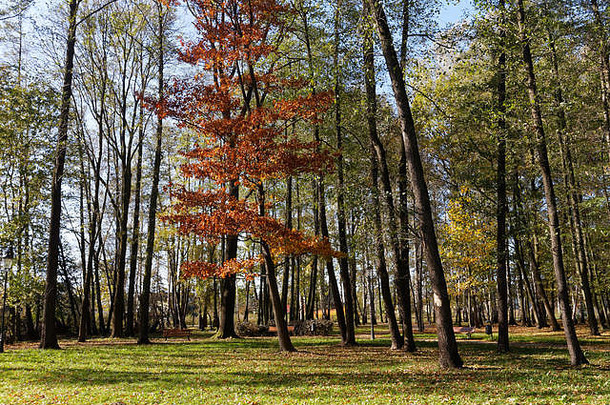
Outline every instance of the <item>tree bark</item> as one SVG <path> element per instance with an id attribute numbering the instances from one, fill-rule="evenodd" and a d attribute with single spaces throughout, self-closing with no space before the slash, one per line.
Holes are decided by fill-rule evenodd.
<path id="1" fill-rule="evenodd" d="M 336 160 L 337 166 L 337 191 L 336 195 L 337 209 L 337 226 L 339 245 L 339 250 L 344 254 L 339 259 L 339 269 L 341 282 L 344 295 L 344 306 L 346 330 L 345 337 L 343 344 L 351 346 L 356 345 L 355 334 L 354 311 L 354 298 L 352 294 L 351 284 L 349 271 L 347 235 L 346 226 L 344 173 L 343 142 L 343 137 L 341 125 L 341 89 L 339 58 L 339 43 L 340 39 L 339 28 L 341 4 L 341 0 L 337 0 L 334 22 L 334 53 L 333 51 L 335 107 L 334 109 L 335 121 L 335 131 L 337 144 L 337 148 L 339 155 Z"/>
<path id="2" fill-rule="evenodd" d="M 131 177 L 132 179 L 131 164 L 127 156 L 127 152 L 125 150 L 122 164 L 121 195 L 121 206 L 118 223 L 119 227 L 118 232 L 118 249 L 116 261 L 116 273 L 114 293 L 114 305 L 112 315 L 111 337 L 116 338 L 123 337 L 124 333 L 123 326 L 125 307 L 125 279 L 126 257 L 128 230 L 128 214 L 131 196 Z"/>
<path id="3" fill-rule="evenodd" d="M 152 264 L 154 253 L 154 249 L 157 206 L 158 202 L 160 170 L 162 155 L 163 121 L 163 115 L 159 112 L 157 116 L 156 142 L 153 166 L 153 175 L 148 216 L 148 225 L 144 269 L 140 299 L 139 316 L 140 323 L 139 327 L 138 344 L 150 344 L 149 338 L 150 320 L 149 314 L 150 308 L 150 296 L 152 272 Z M 158 2 L 158 53 L 159 51 L 158 59 L 158 97 L 159 101 L 163 100 L 164 96 L 164 15 L 162 5 Z"/>
<path id="4" fill-rule="evenodd" d="M 381 217 L 381 206 L 379 196 L 379 166 L 377 149 L 375 145 L 375 139 L 378 139 L 376 118 L 377 108 L 375 82 L 375 73 L 372 35 L 365 28 L 363 50 L 363 63 L 366 93 L 366 114 L 368 127 L 370 150 L 370 178 L 372 195 L 377 259 L 377 273 L 379 277 L 381 286 L 381 293 L 386 311 L 392 344 L 392 349 L 401 349 L 404 345 L 404 339 L 399 330 L 392 298 L 385 257 L 385 249 L 383 241 L 383 233 Z M 363 1 L 363 16 L 368 16 L 370 12 L 370 7 L 366 0 Z M 374 296 L 372 289 L 370 297 Z M 372 312 L 374 304 L 371 297 L 372 304 Z"/>
<path id="5" fill-rule="evenodd" d="M 68 127 L 70 116 L 70 106 L 72 94 L 72 85 L 77 23 L 77 11 L 81 0 L 69 0 L 69 20 L 64 76 L 63 81 L 58 134 L 51 192 L 51 208 L 47 257 L 45 294 L 44 298 L 43 321 L 40 346 L 41 349 L 60 349 L 57 339 L 55 320 L 57 289 L 57 274 L 60 240 L 62 193 L 61 187 L 64 174 L 65 159 L 67 148 Z"/>
<path id="6" fill-rule="evenodd" d="M 496 272 L 498 296 L 498 332 L 497 351 L 501 353 L 509 352 L 508 311 L 507 270 L 507 253 L 506 220 L 507 206 L 506 183 L 506 121 L 505 117 L 506 109 L 505 105 L 506 97 L 506 64 L 505 41 L 506 36 L 505 27 L 505 0 L 500 0 L 499 7 L 501 15 L 500 28 L 500 53 L 498 61 L 497 88 L 498 105 L 497 106 L 498 116 L 496 185 L 497 191 L 496 220 L 497 224 L 496 243 Z"/>
<path id="7" fill-rule="evenodd" d="M 286 307 L 282 304 L 275 271 L 275 264 L 268 244 L 263 240 L 260 241 L 266 269 L 266 276 L 270 294 L 278 336 L 280 351 L 291 352 L 295 352 L 296 350 L 291 341 L 287 325 L 286 316 Z M 258 196 L 259 216 L 265 216 L 265 197 L 263 184 L 259 182 L 258 189 Z"/>
<path id="8" fill-rule="evenodd" d="M 329 279 L 329 286 L 334 306 L 335 306 L 337 321 L 342 337 L 342 343 L 345 345 L 349 344 L 346 322 L 339 289 L 332 258 L 328 258 L 326 261 L 326 267 Z M 318 200 L 319 216 L 321 232 L 321 236 L 328 239 L 329 235 L 326 214 L 325 198 L 323 177 L 321 175 L 318 181 Z M 328 311 L 330 316 L 330 308 L 329 306 Z"/>
<path id="9" fill-rule="evenodd" d="M 536 86 L 536 82 L 528 35 L 526 34 L 525 15 L 523 0 L 517 0 L 517 14 L 520 39 L 522 44 L 523 58 L 527 71 L 527 87 L 530 104 L 532 119 L 536 137 L 536 145 L 538 161 L 541 170 L 548 215 L 548 223 L 550 236 L 554 270 L 556 281 L 564 331 L 572 366 L 589 364 L 579 344 L 571 315 L 568 288 L 564 267 L 562 251 L 559 219 L 553 182 L 547 151 L 546 141 Z"/>
<path id="10" fill-rule="evenodd" d="M 551 59 L 556 86 L 554 94 L 557 114 L 558 126 L 557 134 L 558 136 L 564 176 L 567 180 L 566 185 L 570 210 L 570 217 L 573 245 L 576 255 L 576 266 L 581 279 L 581 285 L 584 295 L 587 314 L 590 331 L 592 335 L 600 335 L 599 329 L 594 309 L 592 289 L 589 280 L 589 267 L 584 246 L 583 230 L 580 212 L 580 198 L 577 188 L 577 184 L 574 171 L 573 161 L 569 145 L 566 139 L 567 135 L 567 120 L 565 111 L 563 106 L 565 102 L 559 76 L 559 68 L 556 48 L 554 38 L 549 34 L 549 40 L 551 51 Z"/>
<path id="11" fill-rule="evenodd" d="M 306 307 L 305 320 L 313 320 L 314 316 L 316 297 L 317 276 L 318 270 L 318 257 L 314 255 L 312 259 L 310 278 L 310 283 Z M 317 200 L 318 200 L 317 193 L 317 181 L 315 180 L 312 182 L 314 194 L 313 211 L 314 232 L 315 236 L 319 236 L 319 212 Z"/>
<path id="12" fill-rule="evenodd" d="M 606 152 L 608 156 L 608 161 L 610 161 L 610 54 L 608 48 L 606 29 L 603 22 L 599 7 L 598 0 L 590 0 L 591 8 L 593 12 L 595 28 L 599 36 L 600 68 L 600 77 L 602 90 L 601 95 L 602 104 L 604 115 L 604 132 L 603 139 L 605 144 Z"/>
<path id="13" fill-rule="evenodd" d="M 417 138 L 401 68 L 398 61 L 387 19 L 381 3 L 368 0 L 371 4 L 376 23 L 377 31 L 390 77 L 401 124 L 401 133 L 404 141 L 411 184 L 415 199 L 415 208 L 420 216 L 426 261 L 429 269 L 434 298 L 434 304 L 437 327 L 440 366 L 448 368 L 458 368 L 464 365 L 459 354 L 452 324 L 450 303 L 444 274 L 439 252 L 432 214 L 432 210 L 418 146 Z"/>
<path id="14" fill-rule="evenodd" d="M 282 286 L 281 301 L 284 308 L 287 308 L 289 283 L 290 279 L 291 259 L 288 255 L 284 260 L 284 274 L 282 282 Z M 286 183 L 286 200 L 285 223 L 287 228 L 291 229 L 293 225 L 292 222 L 292 176 L 289 176 Z M 292 305 L 291 307 L 291 313 L 292 311 Z"/>
<path id="15" fill-rule="evenodd" d="M 129 279 L 127 301 L 126 326 L 125 331 L 127 336 L 134 336 L 135 332 L 134 327 L 134 318 L 135 306 L 134 297 L 140 240 L 140 214 L 141 192 L 142 167 L 143 151 L 144 131 L 142 115 L 143 111 L 141 110 L 140 134 L 138 141 L 138 152 L 136 164 L 136 180 L 134 194 L 134 202 L 133 223 L 132 238 L 130 252 L 130 260 Z"/>

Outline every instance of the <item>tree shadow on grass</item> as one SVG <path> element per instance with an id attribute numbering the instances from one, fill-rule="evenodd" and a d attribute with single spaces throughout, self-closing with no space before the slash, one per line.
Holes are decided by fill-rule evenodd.
<path id="1" fill-rule="evenodd" d="M 225 372 L 220 372 L 213 366 L 180 364 L 161 372 L 109 370 L 90 368 L 66 367 L 51 379 L 47 373 L 39 372 L 39 376 L 47 387 L 57 385 L 76 388 L 83 386 L 105 388 L 109 386 L 136 387 L 154 387 L 160 389 L 174 389 L 180 387 L 197 391 L 209 391 L 221 392 L 229 386 L 237 387 L 244 392 L 271 393 L 277 389 L 294 400 L 305 400 L 312 395 L 322 396 L 329 390 L 344 389 L 358 393 L 368 391 L 376 391 L 394 394 L 398 396 L 407 392 L 411 395 L 426 396 L 433 392 L 437 394 L 448 393 L 456 393 L 466 397 L 479 398 L 484 395 L 494 398 L 516 381 L 530 381 L 534 375 L 530 370 L 513 370 L 509 373 L 498 372 L 498 368 L 486 366 L 456 371 L 441 372 L 434 370 L 413 372 L 408 369 L 385 369 L 386 362 L 382 362 L 381 366 L 375 369 L 367 367 L 353 368 L 332 366 L 327 368 L 312 369 L 310 365 L 288 365 L 282 370 L 253 370 L 234 366 Z M 516 392 L 524 403 L 529 403 L 528 398 L 538 401 L 548 398 L 550 400 L 574 395 L 574 389 L 567 383 L 554 385 L 552 392 L 544 389 Z M 24 368 L 20 371 L 29 372 L 31 381 L 37 371 L 31 368 Z"/>
<path id="2" fill-rule="evenodd" d="M 277 392 L 294 401 L 306 402 L 312 398 L 325 398 L 340 391 L 363 399 L 372 392 L 399 396 L 408 394 L 417 397 L 436 395 L 451 397 L 457 395 L 473 402 L 487 398 L 500 404 L 507 397 L 518 397 L 520 402 L 556 402 L 561 398 L 572 398 L 577 394 L 588 393 L 587 382 L 608 373 L 608 367 L 570 369 L 566 349 L 550 345 L 513 343 L 510 353 L 497 356 L 495 342 L 468 340 L 460 340 L 459 347 L 467 367 L 461 370 L 441 370 L 438 366 L 437 342 L 433 340 L 417 341 L 418 350 L 415 354 L 389 350 L 389 339 L 363 340 L 357 347 L 341 347 L 338 340 L 325 338 L 296 338 L 295 342 L 300 352 L 278 356 L 277 340 L 270 338 L 227 341 L 211 340 L 154 345 L 144 347 L 112 345 L 87 348 L 75 347 L 51 354 L 34 350 L 11 353 L 12 359 L 0 365 L 4 375 L 3 382 L 27 383 L 31 385 L 62 390 L 88 388 L 122 392 L 143 391 L 153 393 L 160 390 L 197 392 L 237 392 L 255 396 L 264 395 L 277 396 Z M 595 395 L 609 395 L 610 387 L 602 386 Z M 603 359 L 608 353 L 593 353 L 592 358 Z"/>

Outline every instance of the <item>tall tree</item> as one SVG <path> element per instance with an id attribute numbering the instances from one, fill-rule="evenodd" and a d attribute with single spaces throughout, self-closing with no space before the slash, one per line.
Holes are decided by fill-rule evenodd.
<path id="1" fill-rule="evenodd" d="M 372 189 L 373 211 L 373 218 L 377 239 L 376 248 L 377 252 L 377 271 L 381 284 L 381 292 L 386 310 L 389 315 L 388 324 L 392 341 L 392 348 L 397 349 L 404 347 L 404 337 L 400 335 L 392 299 L 388 273 L 386 268 L 385 251 L 381 214 L 379 184 L 379 170 L 381 165 L 381 177 L 389 213 L 390 237 L 392 244 L 395 264 L 399 263 L 397 239 L 392 195 L 385 149 L 378 135 L 376 118 L 377 114 L 377 99 L 375 79 L 375 70 L 372 34 L 369 27 L 364 25 L 363 62 L 366 99 L 366 112 L 367 126 L 371 151 L 370 178 Z M 363 4 L 363 16 L 366 20 L 370 14 L 370 9 L 366 0 Z"/>
<path id="2" fill-rule="evenodd" d="M 572 365 L 576 366 L 588 363 L 579 343 L 572 319 L 568 288 L 564 267 L 559 218 L 553 181 L 548 156 L 545 133 L 543 124 L 539 98 L 536 85 L 536 79 L 530 45 L 530 39 L 527 30 L 523 0 L 517 0 L 517 20 L 522 50 L 522 55 L 527 73 L 527 89 L 531 112 L 531 117 L 536 138 L 535 140 L 538 163 L 541 170 L 548 216 L 548 224 L 551 243 L 551 251 L 559 301 L 564 331 Z"/>
<path id="3" fill-rule="evenodd" d="M 372 139 L 377 138 L 377 124 L 376 120 L 377 108 L 375 81 L 374 55 L 373 50 L 373 39 L 370 31 L 365 28 L 363 46 L 363 61 L 366 96 L 366 116 L 370 142 L 370 178 L 372 197 L 373 220 L 375 232 L 375 247 L 377 259 L 377 272 L 381 286 L 381 293 L 388 318 L 388 325 L 393 349 L 403 348 L 404 340 L 400 333 L 396 318 L 387 269 L 381 215 L 381 207 L 379 194 L 379 168 L 378 157 Z M 374 296 L 371 276 L 370 284 L 371 308 L 371 324 L 374 324 Z M 363 5 L 363 16 L 369 16 L 370 6 L 368 2 L 364 0 Z M 372 337 L 374 332 L 372 328 Z"/>
<path id="4" fill-rule="evenodd" d="M 557 132 L 564 175 L 566 181 L 567 197 L 569 207 L 570 225 L 576 266 L 581 279 L 581 284 L 585 300 L 588 322 L 591 334 L 596 335 L 600 334 L 594 307 L 592 290 L 589 279 L 590 271 L 584 245 L 584 237 L 580 209 L 581 198 L 577 190 L 577 185 L 571 149 L 566 138 L 568 137 L 567 118 L 564 107 L 565 101 L 559 74 L 559 65 L 555 38 L 549 29 L 549 42 L 555 90 L 554 91 L 555 107 L 558 124 Z"/>
<path id="5" fill-rule="evenodd" d="M 459 355 L 452 324 L 451 310 L 445 277 L 439 253 L 428 190 L 418 146 L 417 137 L 401 67 L 399 63 L 383 6 L 380 2 L 373 2 L 369 0 L 375 18 L 377 33 L 379 38 L 389 74 L 401 124 L 401 133 L 405 146 L 411 185 L 415 198 L 415 207 L 420 218 L 426 258 L 433 290 L 440 360 L 440 366 L 450 368 L 458 368 L 464 365 Z"/>
<path id="6" fill-rule="evenodd" d="M 288 96 L 287 91 L 297 88 L 301 82 L 281 80 L 274 57 L 286 31 L 282 17 L 289 10 L 272 0 L 253 3 L 247 1 L 235 0 L 220 4 L 203 0 L 193 2 L 198 20 L 199 40 L 186 45 L 181 55 L 182 60 L 193 65 L 203 65 L 209 75 L 196 75 L 194 79 L 181 81 L 171 88 L 170 98 L 159 109 L 170 114 L 205 140 L 184 155 L 189 159 L 181 168 L 184 178 L 200 180 L 196 186 L 175 186 L 172 193 L 177 200 L 167 218 L 178 225 L 179 232 L 212 242 L 226 237 L 226 255 L 221 263 L 210 263 L 193 258 L 181 264 L 184 276 L 235 278 L 238 272 L 245 272 L 248 277 L 252 268 L 264 261 L 267 280 L 281 351 L 294 351 L 288 331 L 275 272 L 275 261 L 278 256 L 298 255 L 310 252 L 328 257 L 335 255 L 327 239 L 311 238 L 267 214 L 267 179 L 284 179 L 302 173 L 318 174 L 330 168 L 330 155 L 323 151 L 318 152 L 319 143 L 301 141 L 295 136 L 286 136 L 284 129 L 293 123 L 314 120 L 326 109 L 332 97 L 329 93 Z M 260 257 L 241 259 L 237 254 L 239 236 L 260 243 L 261 253 Z M 234 317 L 232 310 L 224 316 Z M 247 192 L 239 194 L 238 186 Z M 256 202 L 249 198 L 254 193 Z"/>
<path id="7" fill-rule="evenodd" d="M 148 225 L 145 256 L 144 271 L 142 282 L 142 288 L 139 303 L 139 325 L 138 344 L 149 344 L 150 312 L 150 299 L 152 272 L 152 264 L 154 253 L 156 222 L 159 189 L 160 171 L 162 155 L 163 125 L 164 113 L 158 110 L 157 114 L 156 139 L 153 166 L 153 178 L 151 188 L 150 200 L 148 216 Z M 157 98 L 160 104 L 165 98 L 164 68 L 165 60 L 165 50 L 164 39 L 167 26 L 167 10 L 161 3 L 157 3 L 157 21 L 158 35 L 157 39 L 158 61 L 158 90 Z"/>
<path id="8" fill-rule="evenodd" d="M 339 61 L 340 27 L 340 15 L 342 2 L 338 0 L 335 6 L 334 29 L 334 43 L 333 60 L 335 80 L 334 86 L 335 100 L 335 129 L 337 144 L 339 155 L 337 159 L 337 226 L 340 249 L 343 255 L 339 260 L 339 267 L 345 305 L 344 307 L 345 319 L 345 332 L 344 345 L 355 345 L 354 303 L 355 299 L 352 294 L 348 260 L 348 249 L 346 223 L 345 194 L 343 144 L 343 133 L 341 125 L 341 69 Z"/>
<path id="9" fill-rule="evenodd" d="M 53 173 L 51 197 L 51 208 L 46 273 L 46 282 L 44 302 L 43 319 L 40 348 L 45 349 L 55 349 L 59 348 L 57 337 L 55 315 L 57 299 L 57 274 L 59 253 L 61 241 L 60 232 L 61 227 L 62 183 L 64 175 L 64 170 L 68 138 L 68 129 L 70 117 L 70 107 L 72 95 L 72 85 L 77 25 L 77 13 L 80 0 L 69 0 L 68 30 L 66 52 L 59 121 L 59 128 L 57 138 L 57 145 L 55 153 L 55 163 Z"/>
<path id="10" fill-rule="evenodd" d="M 507 204 L 506 187 L 506 138 L 507 128 L 505 115 L 506 111 L 506 37 L 505 0 L 500 0 L 498 5 L 500 16 L 499 27 L 499 43 L 500 53 L 498 59 L 497 86 L 497 110 L 498 114 L 497 127 L 497 165 L 496 174 L 497 200 L 496 204 L 497 208 L 496 215 L 497 224 L 496 241 L 496 272 L 498 295 L 498 335 L 497 350 L 502 353 L 509 352 L 508 317 L 507 261 L 508 257 L 506 223 Z"/>

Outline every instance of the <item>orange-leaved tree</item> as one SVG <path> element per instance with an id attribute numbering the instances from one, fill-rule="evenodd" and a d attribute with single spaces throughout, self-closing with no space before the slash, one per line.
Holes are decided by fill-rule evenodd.
<path id="1" fill-rule="evenodd" d="M 300 141 L 289 128 L 300 122 L 315 121 L 328 107 L 332 99 L 330 93 L 302 94 L 303 81 L 296 77 L 281 77 L 278 66 L 283 65 L 278 46 L 290 32 L 286 24 L 291 10 L 273 0 L 191 0 L 190 5 L 196 18 L 197 40 L 183 43 L 180 59 L 196 67 L 198 72 L 194 77 L 174 82 L 159 109 L 196 133 L 199 139 L 190 151 L 184 153 L 188 161 L 181 167 L 184 178 L 198 179 L 198 188 L 174 185 L 171 191 L 176 201 L 166 219 L 177 225 L 179 233 L 193 235 L 213 243 L 224 237 L 224 263 L 209 263 L 196 258 L 182 264 L 182 274 L 187 277 L 223 277 L 224 289 L 221 299 L 222 311 L 219 337 L 234 336 L 233 315 L 235 296 L 235 277 L 238 272 L 250 274 L 256 264 L 264 264 L 277 327 L 281 351 L 295 351 L 289 337 L 276 279 L 275 262 L 280 256 L 310 253 L 327 256 L 334 254 L 328 241 L 307 236 L 286 226 L 267 213 L 271 202 L 265 188 L 266 182 L 304 173 L 315 173 L 331 169 L 332 156 L 319 148 L 317 143 Z M 238 238 L 246 238 L 261 243 L 261 255 L 255 259 L 238 260 Z"/>

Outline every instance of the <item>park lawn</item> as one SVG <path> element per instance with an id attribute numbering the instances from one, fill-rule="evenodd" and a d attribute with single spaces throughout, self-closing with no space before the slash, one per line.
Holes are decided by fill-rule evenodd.
<path id="1" fill-rule="evenodd" d="M 0 404 L 306 404 L 460 404 L 483 403 L 495 404 L 526 403 L 546 404 L 561 403 L 610 404 L 610 332 L 596 338 L 587 336 L 584 329 L 578 330 L 591 365 L 580 368 L 571 368 L 561 333 L 519 328 L 512 330 L 512 353 L 504 355 L 495 354 L 495 345 L 482 334 L 474 334 L 472 341 L 458 335 L 460 349 L 466 368 L 459 370 L 443 370 L 438 367 L 436 345 L 433 334 L 417 334 L 418 350 L 414 354 L 389 350 L 387 334 L 371 342 L 362 327 L 358 347 L 350 348 L 340 347 L 338 338 L 293 338 L 299 353 L 279 354 L 276 338 L 249 338 L 220 341 L 198 333 L 191 342 L 177 339 L 146 346 L 138 346 L 127 340 L 95 339 L 83 344 L 61 340 L 62 350 L 44 351 L 26 347 L 9 347 L 6 353 L 0 355 Z"/>

